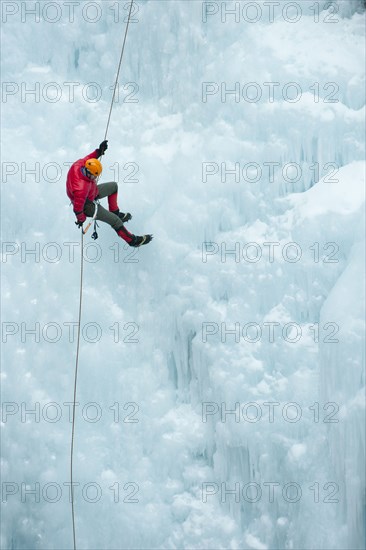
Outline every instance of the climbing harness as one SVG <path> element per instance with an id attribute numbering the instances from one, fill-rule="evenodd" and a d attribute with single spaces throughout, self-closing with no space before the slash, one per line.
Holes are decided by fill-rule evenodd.
<path id="1" fill-rule="evenodd" d="M 98 236 L 96 230 L 97 225 L 96 220 L 98 205 L 95 201 L 96 206 L 93 218 L 91 221 L 81 233 L 81 258 L 80 281 L 80 289 L 79 306 L 77 340 L 77 345 L 75 369 L 74 384 L 73 403 L 72 426 L 71 446 L 70 457 L 70 470 L 71 492 L 72 529 L 73 531 L 73 548 L 76 550 L 76 534 L 75 525 L 74 502 L 73 473 L 73 458 L 75 427 L 75 414 L 76 404 L 77 382 L 79 356 L 82 304 L 83 282 L 83 241 L 84 237 L 94 220 L 94 232 L 91 237 L 95 240 Z M 104 140 L 106 140 L 110 122 L 119 76 L 123 58 L 132 9 L 133 4 L 133 0 L 131 0 L 130 8 L 120 57 L 117 72 L 109 113 Z"/>
<path id="2" fill-rule="evenodd" d="M 99 200 L 94 200 L 96 201 L 93 201 L 95 208 L 94 214 L 91 220 L 88 224 L 85 229 L 82 230 L 82 234 L 85 235 L 94 221 L 94 234 L 93 232 L 92 237 L 95 241 L 98 237 L 98 236 L 96 232 L 97 223 L 96 220 L 98 209 L 99 204 Z"/>

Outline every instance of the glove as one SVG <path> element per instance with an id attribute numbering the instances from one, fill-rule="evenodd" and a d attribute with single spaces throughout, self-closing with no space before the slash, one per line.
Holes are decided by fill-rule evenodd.
<path id="1" fill-rule="evenodd" d="M 75 214 L 77 218 L 77 222 L 74 223 L 80 228 L 82 226 L 86 219 L 86 214 L 85 216 L 84 212 L 78 212 L 80 213 L 75 213 Z"/>
<path id="2" fill-rule="evenodd" d="M 97 148 L 98 153 L 98 157 L 99 157 L 105 154 L 105 152 L 108 148 L 108 140 L 104 140 L 99 146 L 98 150 Z"/>

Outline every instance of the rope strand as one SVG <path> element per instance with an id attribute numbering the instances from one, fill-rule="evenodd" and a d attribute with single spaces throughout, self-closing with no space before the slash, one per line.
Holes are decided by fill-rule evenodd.
<path id="1" fill-rule="evenodd" d="M 79 311 L 78 323 L 77 340 L 77 348 L 75 370 L 73 403 L 72 426 L 71 451 L 70 470 L 71 492 L 72 517 L 73 537 L 73 542 L 74 550 L 76 550 L 76 536 L 75 529 L 74 506 L 73 472 L 73 453 L 74 443 L 75 421 L 76 398 L 77 382 L 79 355 L 80 333 L 81 322 L 82 304 L 83 276 L 83 241 L 84 235 L 81 230 L 81 251 L 80 284 Z"/>
<path id="2" fill-rule="evenodd" d="M 120 71 L 121 66 L 124 53 L 125 46 L 130 20 L 131 11 L 132 11 L 133 0 L 131 0 L 130 8 L 124 38 L 118 68 L 117 73 L 111 104 L 108 119 L 107 125 L 105 133 L 104 140 L 106 140 L 110 122 L 112 110 L 114 104 L 114 100 Z"/>
<path id="3" fill-rule="evenodd" d="M 73 475 L 73 455 L 74 445 L 75 423 L 76 398 L 77 388 L 77 379 L 79 358 L 80 336 L 81 319 L 82 309 L 83 279 L 83 247 L 84 243 L 83 239 L 85 233 L 81 230 L 81 257 L 80 282 L 79 315 L 77 337 L 77 347 L 75 369 L 73 402 L 72 429 L 70 459 L 71 500 L 72 516 L 73 542 L 73 548 L 76 550 L 76 534 L 75 525 L 74 502 Z M 121 52 L 113 94 L 109 114 L 104 140 L 107 138 L 107 135 L 113 107 L 120 70 L 122 63 L 131 13 L 132 11 L 133 0 L 131 0 L 130 8 Z"/>

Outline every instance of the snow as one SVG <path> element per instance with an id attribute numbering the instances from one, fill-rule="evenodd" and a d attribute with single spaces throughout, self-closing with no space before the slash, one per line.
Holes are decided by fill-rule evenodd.
<path id="1" fill-rule="evenodd" d="M 363 162 L 352 162 L 340 169 L 337 178 L 333 181 L 323 180 L 317 185 L 304 194 L 294 196 L 293 204 L 298 206 L 295 216 L 300 220 L 322 216 L 356 214 L 363 205 L 365 200 L 365 188 L 363 184 L 365 172 L 365 167 Z"/>
<path id="2" fill-rule="evenodd" d="M 202 2 L 138 1 L 138 22 L 130 25 L 121 83 L 137 83 L 136 103 L 122 102 L 133 88 L 122 89 L 113 110 L 102 181 L 119 180 L 121 210 L 134 214 L 128 228 L 138 234 L 155 233 L 154 242 L 133 253 L 109 228 L 100 224 L 98 241 L 85 240 L 84 285 L 74 463 L 77 548 L 297 549 L 341 550 L 364 548 L 365 379 L 364 374 L 364 181 L 365 175 L 364 10 L 359 1 L 319 3 L 319 21 L 315 22 L 314 3 L 298 0 L 302 18 L 291 24 L 277 7 L 272 23 L 262 1 L 263 17 L 255 24 L 229 15 L 224 23 L 220 11 L 203 22 Z M 126 14 L 120 2 L 98 2 L 102 16 L 95 24 L 87 21 L 78 5 L 72 23 L 63 2 L 60 20 L 53 23 L 29 15 L 21 22 L 26 3 L 19 3 L 19 12 L 3 19 L 3 82 L 16 84 L 15 92 L 3 87 L 3 128 L 2 257 L 3 268 L 2 291 L 2 548 L 64 549 L 73 547 L 69 496 L 70 410 L 73 392 L 80 274 L 80 237 L 63 187 L 69 163 L 88 153 L 103 140 Z M 245 100 L 245 83 L 256 82 L 263 92 L 258 101 Z M 215 82 L 219 90 L 202 101 L 203 83 Z M 102 95 L 96 102 L 85 95 L 92 81 Z M 292 81 L 302 89 L 297 102 L 293 102 L 294 87 L 283 93 Z M 238 83 L 240 96 L 226 95 Z M 276 82 L 271 101 L 267 82 Z"/>

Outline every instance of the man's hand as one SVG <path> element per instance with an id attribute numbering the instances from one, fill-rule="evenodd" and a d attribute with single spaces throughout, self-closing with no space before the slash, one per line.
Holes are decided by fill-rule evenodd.
<path id="1" fill-rule="evenodd" d="M 77 218 L 77 222 L 74 223 L 80 228 L 82 226 L 86 219 L 86 214 L 85 216 L 84 212 L 79 212 L 81 213 L 75 213 Z"/>
<path id="2" fill-rule="evenodd" d="M 105 152 L 108 148 L 108 140 L 104 140 L 99 146 L 98 150 L 99 154 L 99 157 L 105 154 Z"/>

